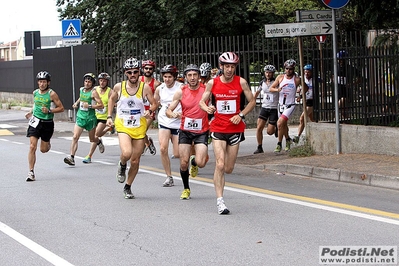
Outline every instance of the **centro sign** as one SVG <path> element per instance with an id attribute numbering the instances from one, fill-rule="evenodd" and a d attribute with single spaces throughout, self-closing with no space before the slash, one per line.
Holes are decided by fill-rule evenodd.
<path id="1" fill-rule="evenodd" d="M 308 36 L 314 35 L 332 34 L 332 27 L 329 22 L 308 22 L 304 23 L 297 23 L 275 24 L 269 24 L 265 25 L 265 38 L 282 37 Z"/>

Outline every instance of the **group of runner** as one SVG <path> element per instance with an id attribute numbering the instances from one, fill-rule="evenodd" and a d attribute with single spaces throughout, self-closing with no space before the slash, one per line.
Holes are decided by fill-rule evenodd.
<path id="1" fill-rule="evenodd" d="M 173 65 L 167 65 L 160 69 L 163 82 L 157 81 L 153 76 L 157 64 L 150 60 L 142 61 L 132 57 L 124 62 L 123 70 L 127 79 L 115 84 L 112 90 L 108 85 L 110 78 L 109 74 L 101 72 L 98 76 L 99 86 L 95 86 L 96 76 L 92 73 L 84 74 L 84 85 L 80 90 L 80 96 L 72 107 L 78 109 L 71 145 L 70 155 L 64 158 L 64 162 L 71 166 L 75 165 L 74 157 L 78 147 L 78 141 L 84 129 L 88 131 L 91 145 L 88 155 L 84 158 L 83 163 L 90 163 L 97 145 L 101 153 L 105 150 L 101 137 L 110 130 L 115 130 L 118 134 L 120 153 L 116 176 L 118 182 L 124 183 L 123 194 L 126 199 L 134 199 L 131 188 L 139 169 L 140 158 L 147 149 L 154 156 L 156 151 L 153 141 L 147 134 L 147 130 L 154 120 L 157 109 L 159 148 L 162 163 L 167 177 L 162 186 L 169 187 L 174 185 L 168 152 L 170 139 L 173 146 L 173 156 L 180 159 L 180 173 L 184 188 L 179 198 L 185 200 L 190 199 L 191 193 L 188 177 L 195 177 L 198 173 L 198 168 L 204 167 L 208 160 L 208 136 L 211 136 L 216 163 L 213 180 L 216 194 L 217 209 L 219 214 L 226 214 L 230 212 L 224 201 L 223 195 L 225 183 L 225 174 L 232 173 L 237 157 L 240 142 L 245 140 L 244 132 L 246 127 L 244 119 L 255 107 L 255 98 L 246 80 L 235 74 L 240 57 L 233 52 L 226 52 L 219 56 L 219 70 L 217 75 L 211 76 L 212 66 L 208 63 L 204 63 L 199 67 L 194 64 L 187 65 L 183 72 L 185 83 L 178 82 L 178 68 Z M 295 61 L 289 60 L 285 63 L 286 73 L 273 80 L 274 67 L 270 65 L 265 67 L 265 80 L 261 85 L 260 89 L 268 88 L 272 96 L 264 99 L 258 122 L 258 131 L 265 126 L 265 118 L 269 120 L 268 134 L 275 134 L 277 124 L 279 141 L 276 151 L 280 146 L 284 135 L 289 143 L 287 121 L 293 110 L 293 97 L 299 84 L 299 77 L 294 76 Z M 30 149 L 28 157 L 30 171 L 26 181 L 35 181 L 34 166 L 38 139 L 41 138 L 41 152 L 48 152 L 51 146 L 50 139 L 54 130 L 53 113 L 64 112 L 64 108 L 58 96 L 50 87 L 50 73 L 43 71 L 37 74 L 38 89 L 34 91 L 34 107 L 26 116 L 30 121 L 27 135 L 30 139 Z M 280 114 L 279 119 L 268 110 L 271 103 L 277 103 Z M 241 97 L 245 97 L 247 104 L 241 107 Z"/>

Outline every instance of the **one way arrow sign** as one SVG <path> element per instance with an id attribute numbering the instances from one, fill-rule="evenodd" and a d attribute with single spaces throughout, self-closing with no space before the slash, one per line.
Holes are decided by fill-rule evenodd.
<path id="1" fill-rule="evenodd" d="M 306 22 L 302 23 L 297 23 L 275 24 L 269 24 L 265 25 L 265 38 L 286 37 L 305 36 L 333 34 L 332 27 L 330 22 Z"/>
<path id="2" fill-rule="evenodd" d="M 332 26 L 328 23 L 323 23 L 326 25 L 322 26 L 323 31 L 324 29 L 325 31 L 325 33 L 328 34 L 332 28 Z"/>

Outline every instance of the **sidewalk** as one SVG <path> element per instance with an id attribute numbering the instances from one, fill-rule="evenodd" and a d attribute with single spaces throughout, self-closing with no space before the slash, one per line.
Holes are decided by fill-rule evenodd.
<path id="1" fill-rule="evenodd" d="M 262 154 L 240 156 L 236 161 L 237 166 L 244 167 L 250 171 L 259 171 L 259 173 L 275 173 L 284 174 L 289 173 L 314 178 L 318 178 L 365 185 L 370 186 L 382 187 L 392 189 L 399 190 L 399 157 L 374 154 L 357 154 L 323 155 L 315 155 L 308 157 L 290 157 L 287 153 L 283 152 L 277 155 L 272 152 L 267 152 Z M 0 124 L 5 123 L 10 123 L 19 124 L 24 127 L 27 125 L 27 121 L 24 117 L 25 110 L 8 110 L 0 109 Z M 55 118 L 55 133 L 72 133 L 74 125 L 72 121 L 60 121 Z M 23 131 L 27 130 L 23 127 Z"/>
<path id="2" fill-rule="evenodd" d="M 315 178 L 319 178 L 338 181 L 399 190 L 399 157 L 373 154 L 350 154 L 328 155 L 315 155 L 308 157 L 291 157 L 287 154 L 281 154 L 277 155 L 272 152 L 261 154 L 242 156 L 237 160 L 237 164 L 248 167 L 248 169 L 255 168 L 266 173 L 272 172 L 281 174 L 290 173 Z"/>

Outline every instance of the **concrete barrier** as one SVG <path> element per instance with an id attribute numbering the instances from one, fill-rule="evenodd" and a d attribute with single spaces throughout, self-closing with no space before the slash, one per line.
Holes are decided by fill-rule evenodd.
<path id="1" fill-rule="evenodd" d="M 399 155 L 399 129 L 395 127 L 388 127 L 366 126 L 358 125 L 340 124 L 339 127 L 341 138 L 341 152 L 345 154 L 350 153 L 361 154 Z M 336 125 L 332 123 L 316 123 L 310 122 L 307 126 L 309 140 L 314 151 L 318 154 L 337 154 L 337 146 Z"/>

